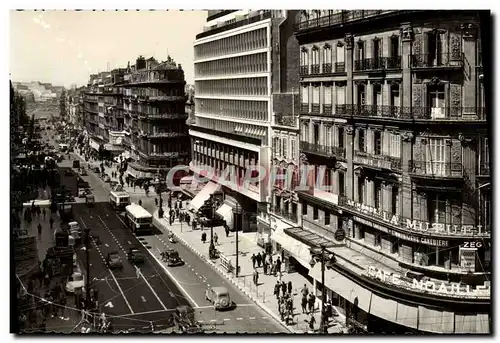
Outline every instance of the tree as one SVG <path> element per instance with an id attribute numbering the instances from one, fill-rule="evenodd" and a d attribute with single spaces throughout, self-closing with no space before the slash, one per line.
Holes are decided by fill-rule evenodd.
<path id="1" fill-rule="evenodd" d="M 60 98 L 60 115 L 62 119 L 65 119 L 67 115 L 66 100 L 66 92 L 64 88 L 63 87 Z"/>

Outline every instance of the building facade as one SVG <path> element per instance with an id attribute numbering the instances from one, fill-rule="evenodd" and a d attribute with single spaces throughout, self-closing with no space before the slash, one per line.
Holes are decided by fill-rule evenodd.
<path id="1" fill-rule="evenodd" d="M 401 332 L 480 333 L 490 332 L 491 222 L 491 197 L 489 140 L 482 69 L 481 20 L 478 11 L 314 11 L 300 12 L 295 34 L 300 46 L 299 56 L 300 62 L 300 147 L 299 168 L 307 188 L 295 192 L 299 200 L 298 206 L 284 206 L 285 199 L 275 194 L 273 206 L 293 219 L 281 227 L 274 225 L 271 239 L 319 284 L 321 280 L 320 266 L 310 267 L 310 247 L 324 246 L 337 260 L 326 272 L 324 285 L 329 298 L 345 310 L 349 321 L 372 332 L 390 331 Z"/>
<path id="2" fill-rule="evenodd" d="M 288 11 L 262 11 L 235 10 L 231 11 L 214 11 L 209 14 L 204 31 L 197 35 L 194 45 L 195 55 L 195 87 L 196 91 L 195 106 L 196 122 L 189 126 L 193 149 L 193 158 L 189 169 L 198 175 L 209 172 L 208 179 L 212 180 L 190 203 L 195 210 L 200 208 L 210 193 L 221 190 L 224 203 L 217 212 L 224 217 L 231 229 L 257 230 L 257 213 L 267 213 L 269 183 L 267 179 L 259 181 L 259 172 L 269 171 L 270 165 L 270 152 L 273 117 L 273 93 L 287 92 L 291 93 L 291 87 L 283 86 L 284 90 L 273 90 L 273 85 L 280 86 L 279 73 L 273 74 L 275 65 L 279 68 L 279 54 L 273 57 L 273 53 L 282 49 L 286 53 L 286 47 L 280 44 L 287 41 L 286 37 L 293 36 L 293 31 L 287 23 L 290 19 Z M 238 216 L 234 219 L 233 212 Z"/>

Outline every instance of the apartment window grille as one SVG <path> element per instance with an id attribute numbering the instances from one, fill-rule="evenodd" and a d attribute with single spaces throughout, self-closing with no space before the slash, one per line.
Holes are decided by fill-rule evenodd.
<path id="1" fill-rule="evenodd" d="M 366 145 L 365 144 L 365 130 L 363 129 L 358 129 L 358 150 L 361 152 L 365 152 Z"/>
<path id="2" fill-rule="evenodd" d="M 375 180 L 374 183 L 374 207 L 378 209 L 380 209 L 382 202 L 382 186 L 381 181 Z"/>
<path id="3" fill-rule="evenodd" d="M 288 157 L 287 144 L 288 143 L 287 138 L 282 138 L 282 147 L 283 151 L 282 156 L 284 157 Z"/>
<path id="4" fill-rule="evenodd" d="M 446 171 L 446 163 L 448 159 L 445 153 L 445 140 L 437 138 L 431 138 L 428 142 L 426 152 L 426 169 L 427 173 L 435 175 L 445 175 Z"/>
<path id="5" fill-rule="evenodd" d="M 376 130 L 375 132 L 374 130 L 374 154 L 377 155 L 381 155 L 382 151 L 382 134 L 380 131 Z"/>
<path id="6" fill-rule="evenodd" d="M 294 136 L 291 140 L 291 158 L 294 160 L 296 157 L 296 141 Z"/>

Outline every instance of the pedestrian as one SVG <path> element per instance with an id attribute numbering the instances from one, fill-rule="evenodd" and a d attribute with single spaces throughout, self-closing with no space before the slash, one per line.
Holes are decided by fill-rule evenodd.
<path id="1" fill-rule="evenodd" d="M 315 318 L 313 314 L 312 312 L 309 320 L 309 329 L 312 331 L 314 331 L 314 325 L 316 322 Z"/>
<path id="2" fill-rule="evenodd" d="M 216 245 L 220 245 L 218 241 L 218 236 L 216 232 L 215 232 L 213 236 L 214 242 Z"/>
<path id="3" fill-rule="evenodd" d="M 256 259 L 258 267 L 259 269 L 261 266 L 262 261 L 262 257 L 260 253 L 261 252 L 259 252 L 256 257 Z"/>
<path id="4" fill-rule="evenodd" d="M 315 310 L 315 295 L 311 293 L 310 292 L 308 300 L 309 312 L 313 313 Z"/>
<path id="5" fill-rule="evenodd" d="M 281 263 L 282 263 L 280 259 L 280 257 L 278 257 L 276 261 L 276 263 L 277 271 L 280 272 L 281 270 Z"/>
<path id="6" fill-rule="evenodd" d="M 201 236 L 201 239 L 204 244 L 206 241 L 206 236 L 207 236 L 205 232 L 203 232 Z"/>
<path id="7" fill-rule="evenodd" d="M 264 250 L 262 253 L 262 259 L 263 265 L 266 260 L 267 262 L 266 258 L 267 260 L 267 254 Z"/>
<path id="8" fill-rule="evenodd" d="M 287 287 L 285 282 L 283 280 L 281 283 L 281 288 L 283 296 L 285 296 L 287 292 Z"/>
<path id="9" fill-rule="evenodd" d="M 158 200 L 159 199 L 155 198 L 155 206 L 158 206 Z"/>
<path id="10" fill-rule="evenodd" d="M 285 321 L 286 307 L 286 303 L 283 298 L 283 302 L 282 300 L 279 306 L 280 306 L 280 312 L 281 320 L 284 321 Z"/>
<path id="11" fill-rule="evenodd" d="M 306 295 L 303 295 L 301 300 L 301 304 L 302 312 L 303 313 L 307 314 L 308 313 L 307 308 L 308 300 Z"/>
<path id="12" fill-rule="evenodd" d="M 288 292 L 291 296 L 292 292 L 292 283 L 290 280 L 288 283 Z"/>
<path id="13" fill-rule="evenodd" d="M 264 260 L 263 263 L 263 269 L 264 275 L 267 275 L 268 269 L 268 262 Z"/>
<path id="14" fill-rule="evenodd" d="M 226 236 L 227 238 L 229 236 L 229 232 L 230 232 L 229 228 L 227 224 L 224 224 L 224 225 Z"/>
<path id="15" fill-rule="evenodd" d="M 257 269 L 254 269 L 253 277 L 254 285 L 257 286 L 258 286 L 259 273 L 258 273 Z"/>
<path id="16" fill-rule="evenodd" d="M 40 223 L 39 222 L 37 227 L 38 231 L 38 236 L 41 236 L 42 232 L 42 227 Z"/>
<path id="17" fill-rule="evenodd" d="M 275 295 L 277 300 L 279 300 L 280 285 L 279 282 L 277 282 L 274 287 L 274 295 Z"/>
<path id="18" fill-rule="evenodd" d="M 42 209 L 43 218 L 45 221 L 46 217 L 46 212 L 45 208 Z"/>
<path id="19" fill-rule="evenodd" d="M 293 303 L 293 299 L 290 295 L 287 299 L 287 304 L 288 316 L 293 318 L 293 311 L 294 307 Z"/>

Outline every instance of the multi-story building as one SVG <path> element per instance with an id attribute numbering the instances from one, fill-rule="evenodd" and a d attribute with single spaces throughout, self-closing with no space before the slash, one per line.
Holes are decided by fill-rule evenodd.
<path id="1" fill-rule="evenodd" d="M 301 11 L 296 37 L 300 44 L 300 166 L 310 166 L 313 171 L 301 177 L 308 181 L 306 189 L 298 191 L 299 205 L 288 212 L 297 217 L 300 226 L 274 230 L 272 235 L 286 254 L 298 261 L 319 286 L 322 276 L 320 263 L 309 267 L 310 247 L 324 247 L 334 258 L 325 273 L 325 291 L 334 304 L 344 308 L 349 322 L 374 332 L 486 333 L 490 331 L 491 199 L 489 140 L 482 70 L 481 18 L 478 11 L 315 11 Z"/>
<path id="2" fill-rule="evenodd" d="M 124 127 L 126 132 L 124 143 L 130 150 L 131 154 L 135 161 L 128 164 L 127 174 L 133 178 L 154 178 L 157 173 L 165 177 L 171 168 L 178 165 L 184 165 L 189 161 L 190 143 L 186 121 L 185 104 L 186 100 L 184 89 L 185 84 L 184 73 L 180 64 L 178 65 L 169 55 L 167 61 L 159 62 L 153 58 L 147 59 L 141 56 L 136 61 L 135 65 L 128 67 L 122 87 L 123 91 Z M 175 173 L 175 180 L 180 179 L 184 173 Z"/>
<path id="3" fill-rule="evenodd" d="M 271 125 L 273 121 L 273 84 L 279 86 L 279 79 L 273 83 L 273 54 L 281 49 L 286 50 L 281 41 L 286 41 L 286 35 L 291 36 L 293 32 L 287 23 L 290 19 L 287 11 L 265 11 L 229 10 L 227 11 L 210 11 L 204 31 L 196 36 L 194 45 L 195 57 L 195 83 L 196 95 L 195 104 L 196 122 L 190 126 L 189 132 L 192 140 L 193 156 L 189 169 L 198 175 L 210 170 L 208 177 L 212 179 L 196 196 L 190 204 L 195 210 L 199 209 L 211 193 L 222 190 L 224 203 L 217 212 L 223 216 L 231 229 L 256 230 L 257 224 L 256 213 L 267 211 L 268 184 L 267 180 L 257 181 L 258 169 L 268 170 L 270 165 Z M 237 218 L 233 218 L 233 211 L 237 212 Z"/>

